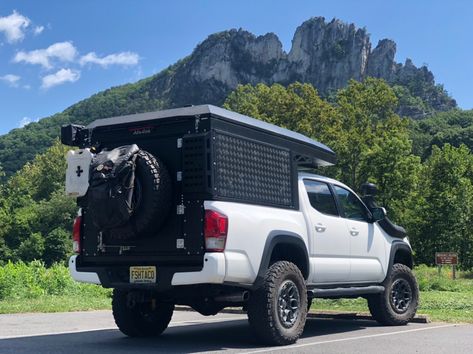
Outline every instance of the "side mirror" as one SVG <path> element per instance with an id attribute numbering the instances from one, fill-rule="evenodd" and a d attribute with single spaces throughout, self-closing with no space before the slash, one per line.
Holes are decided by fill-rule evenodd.
<path id="1" fill-rule="evenodd" d="M 387 215 L 386 209 L 382 207 L 371 208 L 372 218 L 373 222 L 379 221 L 384 219 Z"/>
<path id="2" fill-rule="evenodd" d="M 374 196 L 376 195 L 378 190 L 376 185 L 372 183 L 367 182 L 361 185 L 361 191 L 363 196 Z"/>

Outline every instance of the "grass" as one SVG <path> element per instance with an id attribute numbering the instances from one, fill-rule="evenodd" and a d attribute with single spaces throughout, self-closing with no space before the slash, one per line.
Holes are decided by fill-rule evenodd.
<path id="1" fill-rule="evenodd" d="M 50 295 L 42 296 L 32 299 L 20 299 L 4 300 L 0 301 L 0 314 L 19 313 L 42 312 L 60 312 L 83 311 L 111 309 L 111 300 L 108 296 L 92 297 L 81 297 Z"/>
<path id="2" fill-rule="evenodd" d="M 27 264 L 21 263 L 9 263 L 0 268 L 0 313 L 47 312 L 79 311 L 105 309 L 111 309 L 111 290 L 94 285 L 78 283 L 72 280 L 66 267 L 62 265 L 55 265 L 48 269 L 40 262 L 32 262 Z M 451 277 L 450 271 L 447 267 L 443 268 L 440 277 L 435 267 L 419 266 L 415 270 L 421 292 L 420 297 L 420 305 L 418 313 L 429 315 L 433 321 L 460 322 L 466 322 L 473 323 L 473 273 L 457 272 L 458 279 L 454 281 Z M 312 306 L 313 310 L 368 312 L 366 300 L 360 298 L 356 299 L 325 300 L 319 299 L 315 300 Z"/>

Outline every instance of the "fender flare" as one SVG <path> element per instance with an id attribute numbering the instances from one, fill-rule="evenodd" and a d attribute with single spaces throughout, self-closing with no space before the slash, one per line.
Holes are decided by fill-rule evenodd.
<path id="1" fill-rule="evenodd" d="M 287 244 L 292 245 L 300 249 L 302 253 L 304 258 L 303 263 L 304 261 L 305 270 L 301 269 L 303 276 L 307 279 L 310 273 L 310 269 L 309 256 L 307 248 L 305 243 L 302 237 L 295 233 L 284 231 L 274 231 L 267 237 L 263 251 L 259 268 L 256 279 L 253 286 L 255 288 L 259 286 L 262 282 L 267 269 L 269 268 L 272 254 L 276 246 L 280 244 Z"/>
<path id="2" fill-rule="evenodd" d="M 389 278 L 392 271 L 392 266 L 393 268 L 394 261 L 396 254 L 399 250 L 405 251 L 408 253 L 409 257 L 410 264 L 410 268 L 412 268 L 413 264 L 412 250 L 410 246 L 406 243 L 402 241 L 398 240 L 394 240 L 392 243 L 390 252 L 389 263 L 387 273 L 385 280 Z"/>

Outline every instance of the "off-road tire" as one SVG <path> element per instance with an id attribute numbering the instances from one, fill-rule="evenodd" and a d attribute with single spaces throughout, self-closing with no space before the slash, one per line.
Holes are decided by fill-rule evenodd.
<path id="1" fill-rule="evenodd" d="M 415 316 L 419 302 L 419 290 L 417 282 L 410 268 L 402 264 L 394 264 L 388 277 L 383 284 L 385 288 L 384 292 L 376 295 L 372 295 L 367 298 L 368 302 L 368 306 L 371 314 L 374 319 L 381 324 L 392 326 L 405 325 Z M 405 294 L 411 293 L 408 300 L 402 300 L 397 306 L 406 308 L 402 310 L 397 308 L 393 297 L 396 292 L 395 286 L 401 282 L 406 289 Z"/>
<path id="2" fill-rule="evenodd" d="M 110 234 L 111 240 L 124 240 L 139 236 L 151 234 L 159 230 L 168 216 L 172 199 L 172 185 L 170 176 L 166 167 L 162 161 L 146 151 L 140 150 L 137 154 L 135 176 L 135 184 L 136 202 L 135 209 L 128 223 L 122 227 L 111 230 Z"/>
<path id="3" fill-rule="evenodd" d="M 265 274 L 261 286 L 251 294 L 248 304 L 248 318 L 251 327 L 260 340 L 270 345 L 287 345 L 296 342 L 302 333 L 305 325 L 307 313 L 307 291 L 305 281 L 298 267 L 293 263 L 286 261 L 279 261 L 271 265 Z M 279 313 L 280 295 L 281 287 L 292 283 L 297 289 L 299 295 L 298 314 L 293 324 L 289 326 L 285 324 Z"/>
<path id="4" fill-rule="evenodd" d="M 137 304 L 132 308 L 128 307 L 127 300 L 128 292 L 123 290 L 113 289 L 112 309 L 115 322 L 120 331 L 126 335 L 132 337 L 155 337 L 160 335 L 168 326 L 172 317 L 174 309 L 174 304 L 161 302 L 157 302 L 153 311 L 151 303 L 145 304 Z"/>

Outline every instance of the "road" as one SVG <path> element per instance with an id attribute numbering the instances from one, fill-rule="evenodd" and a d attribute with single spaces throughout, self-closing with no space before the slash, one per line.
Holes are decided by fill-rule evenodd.
<path id="1" fill-rule="evenodd" d="M 370 320 L 348 320 L 312 318 L 307 321 L 306 328 L 302 337 L 295 345 L 269 348 L 259 345 L 250 330 L 245 315 L 221 314 L 211 317 L 204 317 L 194 312 L 176 311 L 170 326 L 161 337 L 152 339 L 139 339 L 127 338 L 117 330 L 110 311 L 94 311 L 69 313 L 0 315 L 0 354 L 16 353 L 62 353 L 115 354 L 135 352 L 144 353 L 204 353 L 224 351 L 228 353 L 310 353 L 314 352 L 327 353 L 438 353 L 470 353 L 473 346 L 473 325 L 437 323 L 424 324 L 414 323 L 401 327 L 383 327 Z"/>

